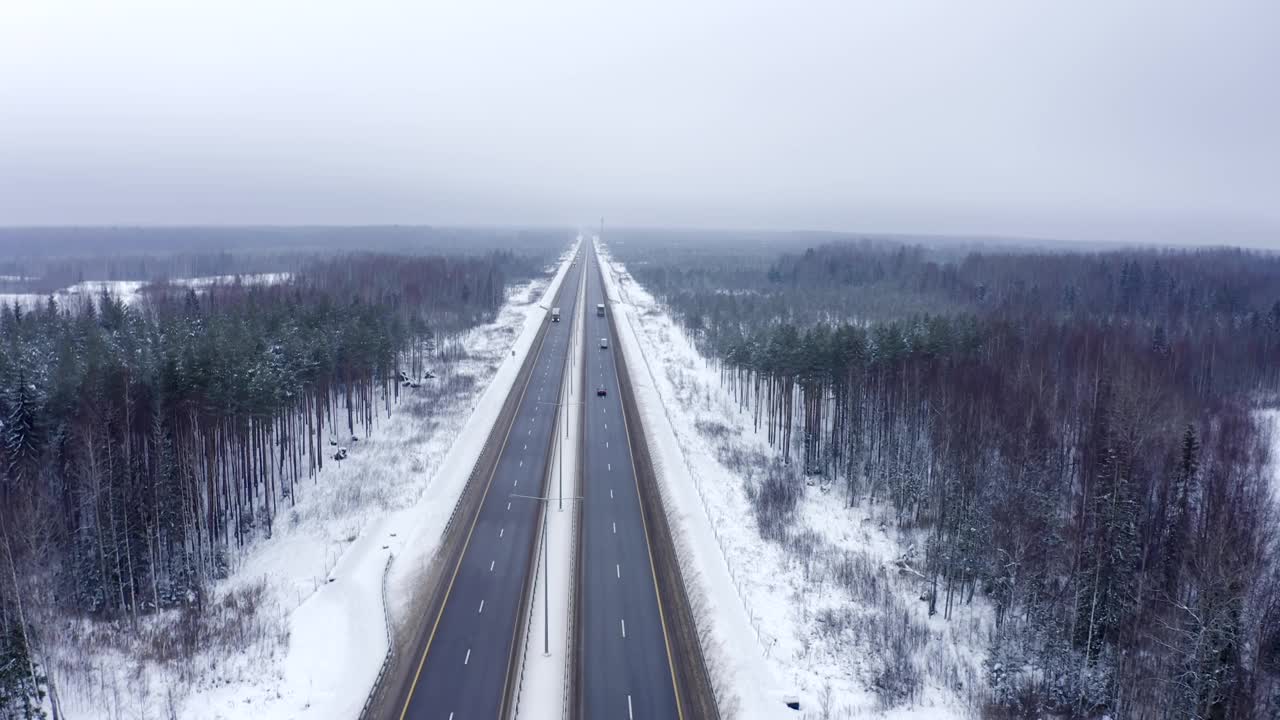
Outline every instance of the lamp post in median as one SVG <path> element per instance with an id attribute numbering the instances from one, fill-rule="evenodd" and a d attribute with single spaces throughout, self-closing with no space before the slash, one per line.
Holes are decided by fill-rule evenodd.
<path id="1" fill-rule="evenodd" d="M 557 441 L 557 462 L 558 466 L 559 500 L 558 511 L 563 511 L 563 454 L 564 440 Z M 538 404 L 561 407 L 569 405 L 580 405 L 585 404 L 581 401 L 552 402 L 546 401 L 539 401 Z M 562 409 L 559 413 L 564 433 L 565 438 L 569 437 L 566 418 L 566 414 Z"/>
<path id="2" fill-rule="evenodd" d="M 549 657 L 549 552 L 548 529 L 548 505 L 553 498 L 549 496 L 542 497 L 517 494 L 512 494 L 508 497 L 540 501 L 543 505 L 543 541 L 544 557 L 543 561 L 544 573 L 544 657 Z M 568 498 L 572 501 L 579 501 L 583 499 L 580 495 Z M 563 496 L 559 500 L 563 502 Z"/>

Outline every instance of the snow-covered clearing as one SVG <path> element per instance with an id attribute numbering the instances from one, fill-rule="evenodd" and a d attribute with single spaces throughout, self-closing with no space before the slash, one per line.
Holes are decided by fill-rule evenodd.
<path id="1" fill-rule="evenodd" d="M 957 609 L 950 621 L 929 617 L 916 584 L 895 565 L 916 541 L 895 529 L 890 510 L 850 503 L 839 490 L 808 486 L 785 542 L 762 540 L 748 492 L 765 472 L 795 472 L 777 465 L 765 434 L 754 432 L 750 418 L 721 386 L 719 374 L 649 293 L 600 247 L 607 289 L 621 315 L 617 333 L 631 369 L 667 511 L 678 534 L 689 592 L 699 611 L 700 632 L 726 716 L 744 718 L 842 718 L 874 715 L 897 718 L 959 718 L 971 715 L 969 700 L 982 686 L 981 661 L 993 615 L 980 600 Z M 781 699 L 790 693 L 800 697 L 802 713 L 786 709 Z"/>
<path id="2" fill-rule="evenodd" d="M 141 630 L 84 625 L 69 629 L 55 646 L 50 663 L 65 715 L 72 720 L 114 718 L 352 720 L 358 716 L 388 649 L 383 588 L 393 624 L 402 615 L 413 594 L 413 583 L 437 549 L 440 535 L 547 311 L 546 307 L 569 267 L 566 253 L 554 275 L 512 288 L 496 320 L 461 336 L 462 358 L 433 368 L 439 378 L 406 393 L 370 436 L 351 444 L 346 461 L 329 464 L 278 523 L 275 536 L 238 555 L 230 577 L 216 586 L 211 624 L 225 623 L 233 628 L 193 660 L 176 663 L 156 651 L 166 635 L 184 632 L 194 623 L 174 612 L 143 619 Z M 136 638 L 127 649 L 119 647 L 122 637 Z"/>
<path id="3" fill-rule="evenodd" d="M 238 282 L 244 285 L 270 285 L 284 283 L 288 281 L 293 277 L 292 273 L 283 272 L 269 273 L 209 276 L 188 278 L 178 278 L 167 281 L 169 284 L 197 288 L 202 288 L 214 285 L 230 285 Z"/>
<path id="4" fill-rule="evenodd" d="M 147 296 L 146 288 L 153 286 L 153 282 L 136 280 L 120 281 L 100 281 L 92 280 L 77 283 L 50 294 L 26 293 L 0 294 L 0 305 L 9 306 L 15 303 L 26 309 L 44 303 L 51 296 L 61 305 L 74 304 L 85 301 L 93 301 L 104 292 L 117 298 L 127 305 L 137 304 Z M 253 274 L 176 278 L 162 282 L 173 286 L 205 289 L 213 285 L 240 283 L 246 285 L 268 285 L 286 282 L 291 278 L 291 273 L 263 273 Z"/>

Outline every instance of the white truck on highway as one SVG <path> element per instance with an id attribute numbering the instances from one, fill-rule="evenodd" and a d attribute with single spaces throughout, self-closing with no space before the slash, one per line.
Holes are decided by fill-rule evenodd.
<path id="1" fill-rule="evenodd" d="M 551 322 L 560 322 L 561 315 L 560 308 L 554 306 L 551 310 Z"/>

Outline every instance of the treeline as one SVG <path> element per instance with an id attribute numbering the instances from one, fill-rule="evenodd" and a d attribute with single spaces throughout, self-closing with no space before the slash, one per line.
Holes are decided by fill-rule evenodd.
<path id="1" fill-rule="evenodd" d="M 1280 324 L 1280 301 L 1273 282 L 1280 274 L 1280 256 L 1239 250 L 1140 250 L 1117 253 L 967 253 L 867 240 L 855 243 L 829 244 L 766 259 L 757 253 L 654 251 L 641 245 L 616 251 L 637 279 L 667 302 L 710 354 L 721 354 L 745 332 L 767 323 L 790 323 L 802 327 L 825 324 L 884 322 L 918 316 L 964 313 L 1083 317 L 1143 324 L 1153 333 L 1198 335 L 1208 326 L 1259 336 L 1259 331 Z"/>
<path id="2" fill-rule="evenodd" d="M 737 295 L 720 289 L 684 290 L 671 283 L 682 271 L 650 265 L 642 272 L 667 278 L 660 295 L 722 367 L 722 378 L 788 460 L 846 490 L 850 501 L 888 502 L 903 525 L 928 537 L 917 569 L 928 612 L 944 615 L 981 593 L 995 606 L 997 627 L 987 658 L 991 715 L 1008 717 L 1267 718 L 1280 716 L 1280 538 L 1267 460 L 1269 438 L 1253 410 L 1259 398 L 1274 401 L 1280 388 L 1280 259 L 1241 251 L 1123 252 L 1089 255 L 973 254 L 951 261 L 931 259 L 927 249 L 865 245 L 827 247 L 781 257 L 750 282 L 760 295 L 801 307 L 841 287 L 887 287 L 956 304 L 960 312 L 871 321 L 793 323 L 786 314 L 735 314 Z M 765 528 L 803 484 L 760 494 L 756 509 Z"/>
<path id="3" fill-rule="evenodd" d="M 81 282 L 104 281 L 137 281 L 145 283 L 161 283 L 171 279 L 297 272 L 302 267 L 318 257 L 312 254 L 258 252 L 248 255 L 224 253 L 178 253 L 162 257 L 153 256 L 116 254 L 108 257 L 74 257 L 9 259 L 0 263 L 0 293 L 47 294 L 54 293 Z"/>
<path id="4" fill-rule="evenodd" d="M 544 260 L 560 250 L 566 231 L 549 229 L 500 229 L 415 226 L 320 226 L 312 227 L 0 227 L 0 293 L 50 293 L 82 281 L 134 281 L 151 282 L 182 278 L 268 273 L 295 272 L 312 261 L 340 254 L 364 252 L 414 256 L 483 256 L 489 253 L 514 250 L 529 259 Z"/>
<path id="5" fill-rule="evenodd" d="M 494 317 L 512 279 L 533 276 L 542 263 L 505 252 L 464 258 L 357 255 L 314 261 L 287 283 L 268 286 L 233 283 L 155 294 L 133 307 L 107 294 L 71 309 L 51 301 L 30 311 L 11 305 L 0 316 L 0 542 L 0 717 L 34 698 L 40 670 L 29 663 L 32 627 L 23 621 L 23 605 L 106 618 L 127 618 L 174 605 L 201 607 L 211 582 L 226 575 L 232 553 L 255 539 L 270 537 L 281 513 L 296 502 L 338 448 L 368 433 L 376 412 L 389 406 L 402 384 L 417 382 L 436 341 Z"/>

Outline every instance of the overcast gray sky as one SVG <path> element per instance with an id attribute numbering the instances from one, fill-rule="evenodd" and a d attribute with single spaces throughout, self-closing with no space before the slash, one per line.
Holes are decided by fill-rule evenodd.
<path id="1" fill-rule="evenodd" d="M 617 224 L 1023 235 L 1065 238 L 1280 244 L 1280 1 L 1206 0 L 894 0 L 823 2 L 745 0 L 612 2 L 455 0 L 377 1 L 7 0 L 0 4 L 0 224 L 580 223 L 601 216 Z"/>

